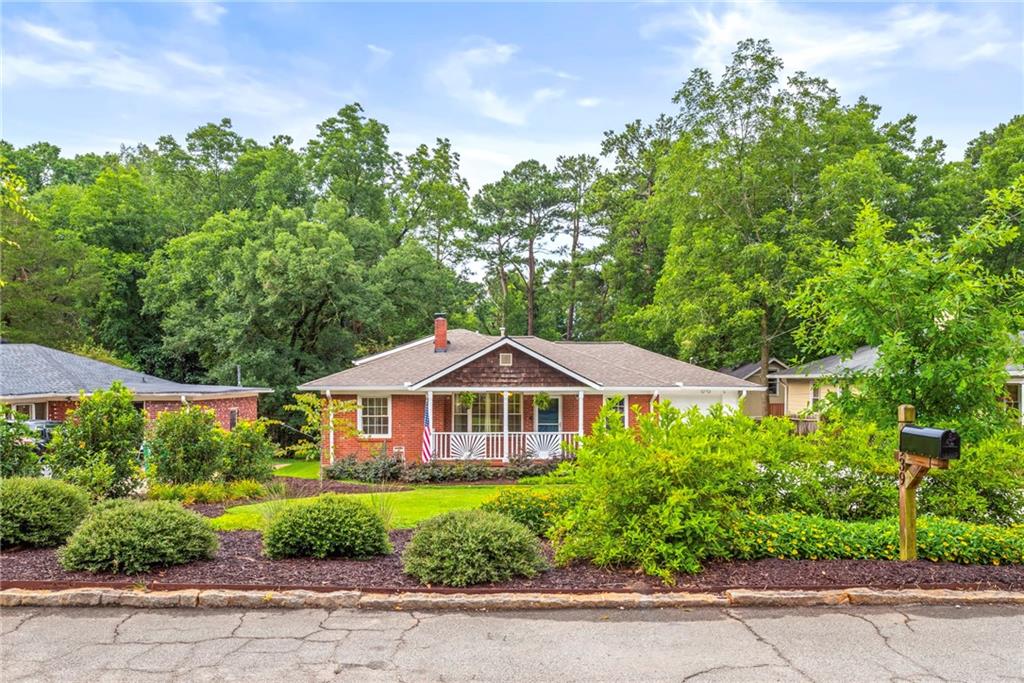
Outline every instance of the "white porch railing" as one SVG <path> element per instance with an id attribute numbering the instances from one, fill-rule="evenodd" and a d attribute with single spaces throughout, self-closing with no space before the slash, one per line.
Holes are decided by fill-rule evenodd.
<path id="1" fill-rule="evenodd" d="M 509 459 L 519 456 L 535 459 L 549 459 L 565 456 L 580 436 L 575 432 L 434 432 L 433 437 L 433 459 L 440 460 Z"/>

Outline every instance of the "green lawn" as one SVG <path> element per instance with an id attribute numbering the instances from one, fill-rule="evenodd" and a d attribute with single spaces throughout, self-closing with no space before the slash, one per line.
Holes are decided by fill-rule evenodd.
<path id="1" fill-rule="evenodd" d="M 275 466 L 280 465 L 284 467 L 276 467 L 273 475 L 311 479 L 318 479 L 320 475 L 319 465 L 319 461 L 309 461 L 289 459 L 280 459 L 275 461 Z"/>
<path id="2" fill-rule="evenodd" d="M 463 486 L 421 486 L 408 491 L 373 494 L 352 494 L 353 498 L 369 502 L 374 508 L 391 510 L 391 525 L 396 528 L 411 528 L 421 521 L 447 511 L 478 507 L 481 503 L 495 495 L 504 486 L 492 485 L 467 485 Z M 298 504 L 311 499 L 303 498 L 244 505 L 228 508 L 223 515 L 212 520 L 213 527 L 220 530 L 258 530 L 262 528 L 267 513 L 272 513 L 275 507 Z"/>

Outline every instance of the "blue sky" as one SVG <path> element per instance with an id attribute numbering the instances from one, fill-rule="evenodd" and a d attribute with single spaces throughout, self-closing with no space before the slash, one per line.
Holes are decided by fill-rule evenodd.
<path id="1" fill-rule="evenodd" d="M 348 102 L 361 101 L 368 114 L 390 125 L 392 144 L 402 152 L 442 135 L 450 138 L 462 156 L 464 173 L 475 188 L 521 160 L 532 157 L 551 162 L 558 153 L 597 152 L 603 131 L 672 109 L 671 96 L 693 67 L 703 66 L 718 74 L 739 39 L 768 37 L 788 67 L 828 78 L 849 102 L 862 94 L 883 107 L 883 117 L 892 121 L 911 111 L 919 116 L 919 133 L 944 138 L 957 158 L 970 138 L 1024 110 L 1024 9 L 1021 4 L 801 4 L 768 2 L 753 4 L 238 4 L 225 2 L 144 4 L 3 4 L 2 137 L 17 145 L 48 139 L 69 153 L 116 150 L 121 143 L 152 142 L 163 133 L 180 137 L 199 124 L 229 116 L 241 134 L 266 142 L 275 133 L 288 133 L 302 146 L 315 132 L 315 125 Z"/>

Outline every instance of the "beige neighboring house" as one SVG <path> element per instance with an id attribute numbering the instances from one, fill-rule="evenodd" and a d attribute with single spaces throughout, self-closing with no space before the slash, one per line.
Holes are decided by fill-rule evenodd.
<path id="1" fill-rule="evenodd" d="M 877 360 L 877 351 L 874 347 L 864 346 L 857 349 L 850 358 L 844 359 L 838 355 L 833 355 L 798 366 L 771 373 L 770 377 L 778 381 L 782 397 L 784 415 L 791 416 L 812 416 L 817 414 L 816 405 L 827 396 L 841 390 L 829 380 L 837 376 L 870 370 Z M 1007 365 L 1009 376 L 1006 387 L 1006 404 L 1020 411 L 1024 406 L 1024 365 Z"/>
<path id="2" fill-rule="evenodd" d="M 773 357 L 769 361 L 767 379 L 763 375 L 760 361 L 748 363 L 732 368 L 722 368 L 718 372 L 743 380 L 766 387 L 769 400 L 769 415 L 780 416 L 785 415 L 784 400 L 780 385 L 774 373 L 787 371 L 790 366 Z M 751 417 L 759 418 L 764 416 L 762 397 L 758 394 L 754 394 L 747 397 L 743 403 L 743 413 Z"/>

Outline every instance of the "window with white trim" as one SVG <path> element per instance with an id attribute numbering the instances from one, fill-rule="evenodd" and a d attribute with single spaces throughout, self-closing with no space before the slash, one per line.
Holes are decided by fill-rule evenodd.
<path id="1" fill-rule="evenodd" d="M 233 407 L 229 409 L 229 430 L 234 430 L 238 423 L 239 411 L 238 407 Z"/>
<path id="2" fill-rule="evenodd" d="M 391 418 L 391 408 L 390 397 L 384 396 L 378 396 L 370 397 L 360 397 L 359 404 L 359 428 L 362 433 L 369 436 L 389 436 L 391 432 L 390 426 Z"/>
<path id="3" fill-rule="evenodd" d="M 779 380 L 776 378 L 768 378 L 767 383 L 767 391 L 769 395 L 774 396 L 779 396 Z"/>
<path id="4" fill-rule="evenodd" d="M 619 396 L 615 397 L 606 397 L 605 403 L 611 406 L 614 410 L 622 415 L 623 426 L 628 426 L 628 412 L 626 406 L 626 398 Z"/>
<path id="5" fill-rule="evenodd" d="M 13 409 L 21 414 L 28 420 L 48 420 L 48 402 L 39 402 L 37 403 L 15 404 Z"/>
<path id="6" fill-rule="evenodd" d="M 458 432 L 503 432 L 503 401 L 501 393 L 486 393 L 476 395 L 470 406 L 459 400 L 458 396 L 454 397 L 455 409 L 453 431 Z M 508 399 L 508 432 L 522 432 L 522 394 L 510 393 Z"/>

